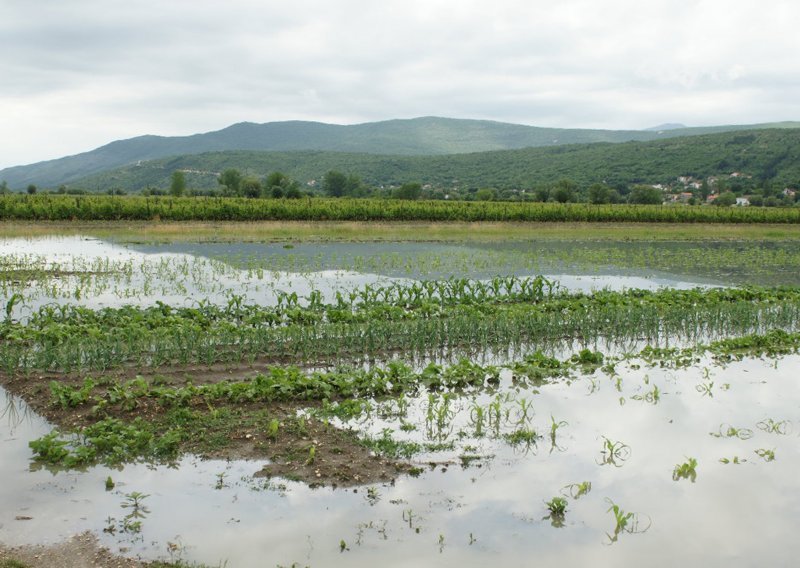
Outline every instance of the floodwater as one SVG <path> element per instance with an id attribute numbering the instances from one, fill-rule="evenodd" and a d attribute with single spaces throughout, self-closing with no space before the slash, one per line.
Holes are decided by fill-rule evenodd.
<path id="1" fill-rule="evenodd" d="M 393 439 L 444 445 L 450 449 L 424 452 L 411 458 L 425 471 L 417 477 L 403 476 L 394 483 L 347 489 L 310 488 L 299 482 L 253 479 L 263 462 L 203 461 L 190 456 L 174 466 L 139 464 L 113 469 L 50 472 L 32 465 L 28 442 L 49 432 L 51 427 L 16 398 L 0 388 L 0 542 L 9 545 L 53 543 L 90 529 L 113 551 L 149 559 L 176 559 L 234 567 L 297 566 L 540 565 L 579 566 L 791 566 L 800 553 L 794 528 L 800 523 L 800 384 L 797 380 L 800 355 L 777 360 L 752 358 L 722 365 L 707 358 L 687 369 L 651 368 L 642 362 L 620 363 L 615 377 L 599 371 L 529 389 L 513 387 L 506 373 L 498 391 L 448 399 L 419 395 L 401 408 L 396 401 L 373 401 L 372 411 L 347 425 L 375 438 L 390 428 Z M 234 294 L 257 303 L 274 303 L 278 291 L 295 291 L 302 297 L 317 289 L 325 296 L 367 284 L 453 276 L 485 279 L 498 274 L 545 275 L 569 289 L 719 286 L 735 283 L 785 281 L 793 267 L 769 275 L 747 267 L 752 251 L 742 251 L 739 265 L 697 261 L 702 251 L 683 254 L 678 246 L 650 262 L 651 248 L 623 253 L 597 245 L 571 246 L 583 262 L 569 262 L 569 245 L 547 244 L 555 253 L 528 244 L 480 245 L 333 243 L 316 245 L 250 244 L 125 245 L 80 236 L 0 240 L 5 269 L 35 268 L 63 272 L 56 277 L 28 282 L 1 282 L 3 306 L 18 292 L 24 301 L 12 307 L 11 317 L 22 318 L 46 303 L 77 303 L 94 307 L 152 303 L 189 304 L 201 300 L 224 303 Z M 568 508 L 561 527 L 553 526 L 544 502 L 566 494 Z M 536 443 L 512 445 L 504 436 L 525 428 L 539 433 Z M 611 503 L 634 514 L 626 530 L 616 532 Z M 672 479 L 675 466 L 696 458 L 696 479 Z M 476 408 L 487 412 L 494 403 L 502 419 L 476 427 Z M 606 439 L 628 447 L 611 464 L 602 452 Z M 575 499 L 566 486 L 590 481 L 592 490 Z M 722 436 L 730 426 L 752 433 L 742 438 Z M 717 258 L 737 258 L 737 248 L 721 248 Z M 144 494 L 139 510 L 128 506 L 134 494 Z M 549 429 L 559 423 L 554 444 Z M 109 475 L 116 487 L 105 489 Z"/>
<path id="2" fill-rule="evenodd" d="M 497 394 L 454 399 L 444 438 L 455 443 L 454 450 L 423 454 L 414 458 L 426 471 L 418 477 L 401 477 L 396 483 L 351 489 L 312 489 L 295 482 L 254 480 L 248 476 L 260 468 L 260 463 L 183 460 L 177 467 L 134 465 L 118 471 L 100 467 L 81 472 L 31 471 L 27 441 L 48 431 L 46 424 L 1 390 L 0 407 L 6 409 L 0 422 L 0 500 L 0 540 L 7 544 L 54 542 L 86 529 L 97 532 L 103 545 L 147 558 L 180 557 L 187 560 L 246 567 L 282 565 L 329 566 L 485 565 L 490 562 L 517 567 L 535 562 L 568 566 L 597 565 L 697 566 L 750 565 L 790 566 L 800 549 L 793 531 L 800 519 L 797 472 L 799 466 L 800 384 L 795 380 L 800 357 L 794 356 L 777 361 L 750 359 L 720 367 L 708 361 L 690 369 L 620 368 L 620 391 L 614 378 L 598 373 L 542 386 L 538 392 L 502 387 L 503 407 L 509 411 L 498 437 L 489 430 L 476 439 L 470 409 L 497 399 Z M 592 490 L 577 499 L 570 497 L 563 527 L 553 527 L 544 504 L 570 484 L 590 481 Z M 520 398 L 533 403 L 528 426 L 544 434 L 535 446 L 511 446 L 502 436 L 518 427 Z M 142 502 L 148 510 L 137 534 L 123 531 L 126 496 L 134 491 L 148 495 Z M 431 440 L 424 417 L 430 401 L 424 396 L 411 400 L 404 421 L 418 426 L 409 439 Z M 637 515 L 639 532 L 621 532 L 613 542 L 615 524 L 609 502 Z M 629 445 L 630 455 L 614 464 L 604 463 L 603 437 Z M 696 480 L 673 480 L 673 468 L 691 457 L 697 459 Z M 400 422 L 377 418 L 377 411 L 357 427 L 373 435 Z M 715 437 L 729 425 L 753 431 L 750 439 Z M 553 447 L 549 435 L 551 416 L 562 424 Z M 780 425 L 782 434 L 761 430 L 769 419 Z M 657 385 L 661 394 L 655 403 L 644 396 Z M 774 451 L 773 462 L 756 455 L 759 449 Z M 482 457 L 465 466 L 459 457 L 467 454 Z M 106 492 L 105 480 L 110 474 L 117 486 Z M 738 457 L 741 463 L 720 463 Z M 102 530 L 116 526 L 114 535 Z"/>
<path id="3" fill-rule="evenodd" d="M 247 302 L 274 305 L 280 291 L 297 293 L 301 301 L 313 291 L 319 291 L 324 301 L 332 301 L 336 294 L 367 285 L 453 277 L 488 279 L 496 275 L 544 276 L 568 290 L 685 288 L 729 285 L 724 277 L 708 277 L 703 269 L 693 274 L 689 268 L 673 271 L 650 267 L 629 268 L 605 261 L 587 266 L 570 265 L 562 259 L 569 252 L 559 245 L 550 245 L 550 256 L 544 258 L 536 251 L 521 252 L 519 243 L 478 247 L 431 243 L 329 243 L 314 245 L 253 244 L 222 244 L 216 243 L 155 245 L 116 244 L 91 237 L 69 236 L 0 239 L 3 268 L 54 274 L 58 276 L 17 281 L 0 279 L 0 301 L 4 307 L 14 293 L 22 294 L 23 301 L 13 305 L 12 316 L 23 320 L 43 305 L 68 303 L 96 308 L 129 305 L 151 305 L 156 299 L 171 305 L 193 305 L 200 300 L 223 305 L 236 295 Z"/>

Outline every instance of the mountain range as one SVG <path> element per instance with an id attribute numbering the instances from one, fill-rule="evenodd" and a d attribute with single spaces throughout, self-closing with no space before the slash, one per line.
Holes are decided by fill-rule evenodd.
<path id="1" fill-rule="evenodd" d="M 150 135 L 115 141 L 88 152 L 33 164 L 16 166 L 0 170 L 0 180 L 5 180 L 12 189 L 20 190 L 31 184 L 44 188 L 75 184 L 90 177 L 95 179 L 117 168 L 130 168 L 150 161 L 220 152 L 241 151 L 270 152 L 303 152 L 314 151 L 408 157 L 454 155 L 468 153 L 605 142 L 651 141 L 679 137 L 744 130 L 772 128 L 799 128 L 800 122 L 700 127 L 688 128 L 678 124 L 666 124 L 646 130 L 602 130 L 545 128 L 491 121 L 432 117 L 413 118 L 351 125 L 340 125 L 300 121 L 273 122 L 262 124 L 242 122 L 217 131 L 187 136 L 166 137 Z"/>

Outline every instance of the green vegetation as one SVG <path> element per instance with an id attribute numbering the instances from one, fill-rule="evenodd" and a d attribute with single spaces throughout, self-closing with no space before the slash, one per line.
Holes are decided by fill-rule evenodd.
<path id="1" fill-rule="evenodd" d="M 101 371 L 129 366 L 152 367 L 175 364 L 251 363 L 255 361 L 336 362 L 357 360 L 401 349 L 408 354 L 421 354 L 479 344 L 488 348 L 539 342 L 553 344 L 588 335 L 622 343 L 647 337 L 652 343 L 667 335 L 697 342 L 718 335 L 743 335 L 767 328 L 779 330 L 763 337 L 721 341 L 710 347 L 731 356 L 738 349 L 771 352 L 794 347 L 796 336 L 778 329 L 794 329 L 800 321 L 800 289 L 793 287 L 724 289 L 599 291 L 592 294 L 558 292 L 543 278 L 522 279 L 510 277 L 481 282 L 458 279 L 422 282 L 410 285 L 366 286 L 327 305 L 314 293 L 303 306 L 295 293 L 279 296 L 276 307 L 245 305 L 240 298 L 232 297 L 226 307 L 202 303 L 194 307 L 172 307 L 160 302 L 150 308 L 125 307 L 94 310 L 77 306 L 44 306 L 32 314 L 27 324 L 7 319 L 0 324 L 0 355 L 5 373 Z M 563 373 L 562 364 L 536 355 L 513 370 L 519 376 L 535 382 L 541 376 Z M 602 356 L 585 349 L 570 364 L 593 369 L 603 364 Z M 430 373 L 430 382 L 439 380 L 438 373 Z"/>
<path id="2" fill-rule="evenodd" d="M 0 195 L 0 220 L 115 220 L 140 221 L 157 219 L 175 221 L 247 221 L 270 220 L 298 221 L 309 220 L 334 221 L 370 221 L 557 222 L 718 223 L 800 223 L 800 208 L 763 208 L 747 207 L 735 208 L 662 206 L 658 205 L 601 205 L 558 203 L 514 203 L 425 201 L 358 199 L 333 199 L 257 200 L 242 198 L 182 198 L 46 195 L 38 196 Z"/>
<path id="3" fill-rule="evenodd" d="M 673 471 L 673 480 L 677 481 L 681 479 L 688 479 L 693 483 L 696 481 L 697 473 L 696 474 L 697 460 L 694 458 L 687 458 L 686 462 L 676 465 Z"/>
<path id="4" fill-rule="evenodd" d="M 14 559 L 2 559 L 0 562 L 0 568 L 28 568 L 28 565 Z"/>
<path id="5" fill-rule="evenodd" d="M 407 120 L 396 120 L 345 126 L 299 121 L 277 122 L 263 124 L 239 123 L 218 131 L 198 135 L 177 137 L 144 136 L 114 142 L 92 151 L 43 163 L 13 167 L 0 171 L 0 179 L 6 180 L 15 189 L 30 183 L 53 187 L 67 183 L 73 183 L 79 178 L 118 167 L 155 159 L 175 160 L 171 157 L 213 151 L 228 152 L 242 150 L 285 152 L 303 150 L 325 155 L 326 151 L 374 153 L 393 155 L 418 155 L 453 154 L 563 144 L 602 142 L 622 142 L 630 140 L 656 140 L 670 137 L 755 129 L 798 127 L 797 123 L 787 123 L 678 129 L 663 131 L 617 131 L 543 128 L 487 121 L 426 117 Z"/>
<path id="6" fill-rule="evenodd" d="M 52 381 L 50 405 L 76 410 L 89 421 L 75 431 L 57 429 L 29 444 L 39 462 L 70 468 L 100 463 L 112 465 L 141 460 L 172 461 L 188 451 L 205 454 L 227 446 L 230 432 L 245 430 L 262 433 L 265 444 L 278 438 L 283 428 L 293 428 L 306 435 L 306 423 L 303 417 L 284 424 L 266 411 L 247 408 L 264 408 L 265 403 L 283 402 L 322 403 L 312 414 L 322 421 L 334 416 L 347 421 L 374 410 L 369 400 L 388 400 L 391 414 L 405 416 L 405 396 L 428 392 L 426 424 L 428 443 L 394 439 L 392 430 L 385 427 L 379 436 L 365 436 L 360 443 L 377 454 L 394 458 L 409 458 L 417 453 L 453 450 L 453 442 L 448 440 L 455 415 L 453 395 L 477 394 L 498 384 L 501 368 L 463 361 L 445 368 L 432 363 L 420 370 L 394 360 L 385 367 L 353 368 L 307 372 L 291 367 L 276 367 L 245 381 L 229 381 L 200 385 L 168 385 L 158 378 L 123 381 L 102 378 L 74 386 Z M 476 438 L 483 435 L 475 423 L 484 421 L 495 437 L 527 452 L 535 449 L 541 437 L 530 423 L 533 414 L 530 402 L 524 398 L 498 397 L 486 407 L 474 403 L 468 410 Z M 625 443 L 604 437 L 598 464 L 620 467 L 630 458 L 631 448 Z M 591 373 L 573 355 L 552 366 L 554 379 L 569 373 Z M 674 468 L 673 479 L 695 479 L 697 461 L 692 458 Z M 768 419 L 758 423 L 759 429 L 780 434 L 788 432 L 789 422 Z M 575 499 L 591 491 L 591 482 L 565 486 L 564 491 Z M 744 431 L 721 425 L 719 436 L 746 438 Z M 307 465 L 315 463 L 317 447 L 306 444 L 303 459 Z M 781 334 L 795 351 L 800 347 L 800 335 Z M 555 442 L 555 431 L 567 425 L 551 417 L 550 434 Z M 695 347 L 696 352 L 720 352 L 720 344 Z M 661 354 L 660 366 L 676 358 L 676 353 L 665 350 Z M 767 461 L 775 459 L 769 450 L 758 450 L 758 455 Z M 542 384 L 528 385 L 515 376 L 512 383 L 519 389 Z M 620 361 L 634 356 L 624 355 L 605 359 Z M 507 369 L 519 368 L 519 361 L 503 366 Z M 501 421 L 512 429 L 500 434 Z M 536 353 L 527 360 L 545 358 Z M 141 418 L 137 412 L 147 412 L 148 419 Z"/>
<path id="7" fill-rule="evenodd" d="M 216 173 L 234 168 L 248 175 L 262 176 L 269 172 L 280 171 L 304 183 L 321 182 L 326 173 L 333 170 L 357 176 L 372 188 L 400 186 L 406 183 L 421 183 L 442 191 L 439 195 L 472 196 L 478 189 L 495 188 L 502 199 L 558 199 L 564 192 L 574 191 L 589 200 L 589 187 L 600 182 L 624 196 L 631 187 L 642 184 L 673 184 L 680 175 L 705 180 L 713 176 L 723 180 L 716 190 L 760 188 L 766 183 L 780 190 L 800 184 L 800 129 L 768 129 L 675 138 L 646 142 L 578 144 L 438 156 L 399 156 L 310 151 L 280 152 L 229 151 L 164 158 L 123 167 L 72 181 L 72 186 L 103 192 L 116 187 L 132 193 L 150 187 L 168 189 L 173 170 L 207 173 L 187 173 L 187 184 L 191 189 L 206 190 L 217 188 Z M 598 202 L 613 201 L 614 194 L 595 190 L 592 194 Z M 559 180 L 570 179 L 573 187 L 558 187 Z M 727 178 L 734 171 L 753 177 Z"/>
<path id="8" fill-rule="evenodd" d="M 609 499 L 606 499 L 610 506 L 607 512 L 611 512 L 614 516 L 615 526 L 613 530 L 613 534 L 607 534 L 610 544 L 616 543 L 619 537 L 622 533 L 632 534 L 646 532 L 650 527 L 649 520 L 646 526 L 640 526 L 639 514 L 631 512 L 627 512 Z"/>

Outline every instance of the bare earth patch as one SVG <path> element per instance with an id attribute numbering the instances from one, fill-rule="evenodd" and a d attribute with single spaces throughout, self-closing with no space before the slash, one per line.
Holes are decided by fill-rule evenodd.
<path id="1" fill-rule="evenodd" d="M 136 560 L 115 556 L 108 550 L 100 546 L 95 536 L 88 532 L 74 536 L 61 543 L 47 546 L 41 545 L 20 546 L 11 548 L 0 543 L 0 567 L 29 568 L 146 568 L 149 564 Z"/>

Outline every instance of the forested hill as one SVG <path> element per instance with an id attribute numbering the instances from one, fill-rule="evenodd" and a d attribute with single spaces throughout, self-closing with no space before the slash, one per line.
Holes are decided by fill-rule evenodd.
<path id="1" fill-rule="evenodd" d="M 325 151 L 407 156 L 441 155 L 583 143 L 659 140 L 671 137 L 766 127 L 775 128 L 800 127 L 800 123 L 777 123 L 768 125 L 728 126 L 632 131 L 543 128 L 490 121 L 426 117 L 406 120 L 394 120 L 346 126 L 302 121 L 275 122 L 263 124 L 239 123 L 215 132 L 175 137 L 145 136 L 116 141 L 89 152 L 30 165 L 10 167 L 0 171 L 0 180 L 5 180 L 12 189 L 23 189 L 30 184 L 52 188 L 116 168 L 154 159 L 212 152 L 244 150 L 280 152 L 299 151 Z"/>
<path id="2" fill-rule="evenodd" d="M 188 187 L 201 189 L 217 187 L 217 174 L 228 168 L 235 168 L 247 174 L 260 177 L 279 170 L 303 183 L 321 179 L 328 170 L 336 170 L 360 176 L 364 182 L 373 186 L 397 185 L 415 181 L 439 187 L 462 187 L 528 188 L 567 177 L 581 185 L 603 182 L 613 186 L 640 183 L 668 183 L 683 175 L 699 177 L 739 172 L 759 183 L 764 180 L 794 186 L 800 185 L 800 129 L 765 129 L 675 138 L 651 142 L 581 144 L 441 156 L 380 156 L 365 154 L 322 152 L 257 152 L 243 151 L 217 152 L 155 160 L 79 180 L 73 186 L 98 191 L 119 188 L 129 192 L 147 187 L 168 188 L 173 170 L 185 170 Z"/>

